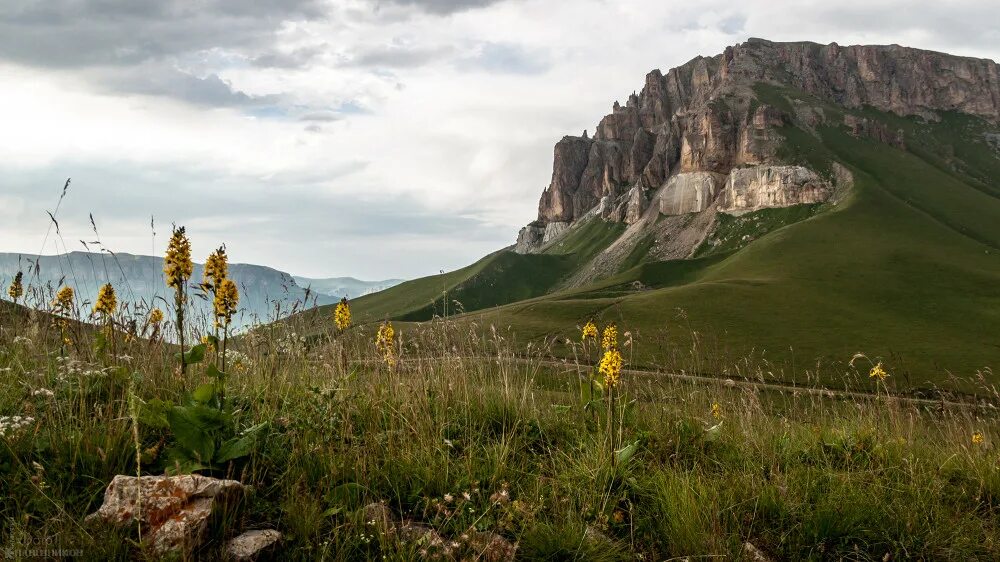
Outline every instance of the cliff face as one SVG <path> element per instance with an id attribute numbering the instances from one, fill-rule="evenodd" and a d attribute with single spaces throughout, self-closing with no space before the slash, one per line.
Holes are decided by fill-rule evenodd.
<path id="1" fill-rule="evenodd" d="M 723 201 L 720 210 L 813 202 L 824 197 L 831 189 L 807 170 L 778 170 L 777 149 L 782 139 L 777 129 L 793 117 L 759 100 L 753 85 L 763 83 L 790 86 L 849 109 L 869 106 L 885 111 L 934 119 L 937 111 L 958 111 L 994 121 L 1000 120 L 1000 66 L 991 61 L 894 46 L 849 46 L 770 42 L 753 38 L 714 57 L 699 57 L 664 74 L 657 69 L 648 74 L 641 92 L 633 94 L 599 122 L 593 138 L 566 136 L 555 147 L 552 180 L 539 201 L 538 220 L 521 233 L 521 241 L 542 240 L 545 224 L 574 222 L 597 208 L 609 220 L 635 219 L 641 199 L 658 199 L 664 215 L 703 211 L 717 196 Z M 895 132 L 868 126 L 867 122 L 855 120 L 845 124 L 855 133 L 901 147 L 904 139 Z M 727 178 L 735 168 L 767 166 L 735 178 Z M 690 173 L 710 175 L 679 177 L 674 186 L 666 186 L 673 176 Z"/>

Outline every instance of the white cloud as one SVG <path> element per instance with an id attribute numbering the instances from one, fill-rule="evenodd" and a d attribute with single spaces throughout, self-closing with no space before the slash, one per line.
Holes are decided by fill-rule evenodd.
<path id="1" fill-rule="evenodd" d="M 552 146 L 562 135 L 591 130 L 615 101 L 640 88 L 649 69 L 674 67 L 700 54 L 712 55 L 748 37 L 842 43 L 894 43 L 996 59 L 1000 5 L 968 1 L 912 3 L 900 0 L 777 2 L 636 2 L 511 0 L 358 0 L 323 2 L 306 0 L 293 12 L 283 12 L 280 4 L 210 2 L 205 14 L 161 7 L 149 13 L 133 6 L 117 18 L 108 16 L 109 2 L 75 2 L 73 16 L 17 10 L 28 2 L 0 10 L 0 83 L 4 90 L 0 140 L 0 251 L 37 251 L 64 178 L 75 179 L 60 217 L 68 247 L 89 236 L 88 211 L 99 218 L 103 240 L 116 251 L 150 252 L 149 214 L 157 215 L 161 239 L 171 221 L 188 224 L 202 254 L 225 240 L 234 258 L 311 276 L 412 277 L 463 265 L 513 240 L 519 226 L 534 218 L 538 196 L 550 177 Z M 59 37 L 73 37 L 64 49 Z"/>

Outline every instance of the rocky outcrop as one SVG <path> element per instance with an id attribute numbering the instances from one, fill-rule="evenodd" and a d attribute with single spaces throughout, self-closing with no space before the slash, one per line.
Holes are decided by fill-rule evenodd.
<path id="1" fill-rule="evenodd" d="M 791 87 L 846 108 L 870 107 L 903 115 L 921 115 L 931 119 L 940 111 L 956 111 L 1000 121 L 1000 68 L 995 62 L 896 46 L 845 46 L 808 43 L 778 43 L 752 38 L 713 57 L 699 57 L 664 74 L 656 69 L 647 75 L 642 90 L 629 96 L 624 106 L 616 102 L 611 113 L 601 120 L 593 137 L 565 137 L 556 145 L 551 182 L 540 199 L 538 219 L 541 224 L 577 221 L 608 197 L 601 215 L 619 220 L 635 219 L 621 199 L 634 187 L 658 190 L 673 174 L 695 172 L 727 174 L 736 167 L 786 164 L 776 155 L 782 139 L 779 129 L 792 119 L 810 128 L 827 121 L 823 108 L 797 104 L 788 113 L 760 100 L 754 88 L 759 82 Z M 903 148 L 902 134 L 865 119 L 852 118 L 847 124 L 852 133 Z"/>
<path id="2" fill-rule="evenodd" d="M 144 541 L 157 556 L 176 555 L 187 557 L 203 540 L 213 511 L 239 496 L 244 488 L 240 482 L 232 480 L 223 480 L 197 475 L 171 476 L 136 476 L 117 475 L 106 489 L 103 504 L 98 511 L 88 516 L 87 521 L 91 524 L 102 522 L 117 526 L 139 523 L 143 531 Z"/>
<path id="3" fill-rule="evenodd" d="M 800 166 L 773 166 L 766 165 L 733 169 L 721 194 L 719 209 L 723 213 L 736 214 L 758 210 L 763 208 L 786 207 L 794 205 L 818 203 L 826 200 L 832 192 L 832 186 L 810 169 Z"/>
<path id="4" fill-rule="evenodd" d="M 515 253 L 526 254 L 533 252 L 542 246 L 545 232 L 545 226 L 536 222 L 523 227 L 519 232 L 517 240 L 514 249 Z"/>
<path id="5" fill-rule="evenodd" d="M 673 176 L 660 191 L 657 198 L 660 213 L 666 215 L 677 215 L 702 212 L 715 200 L 721 186 L 725 180 L 725 176 L 710 172 L 683 172 Z"/>
<path id="6" fill-rule="evenodd" d="M 883 123 L 870 119 L 848 114 L 844 116 L 844 125 L 848 127 L 849 133 L 856 137 L 867 138 L 905 150 L 905 139 L 904 132 L 900 129 L 893 131 Z"/>

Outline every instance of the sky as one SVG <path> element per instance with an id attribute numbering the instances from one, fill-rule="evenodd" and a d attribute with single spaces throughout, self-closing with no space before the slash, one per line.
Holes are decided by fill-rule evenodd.
<path id="1" fill-rule="evenodd" d="M 553 144 L 563 136 L 593 129 L 603 115 L 643 84 L 647 71 L 675 67 L 698 55 L 713 55 L 750 37 L 846 44 L 897 44 L 1000 60 L 1000 3 L 991 1 L 774 1 L 432 0 L 5 0 L 0 3 L 0 251 L 49 254 L 95 247 L 96 240 L 113 252 L 161 254 L 174 224 L 187 226 L 197 260 L 224 242 L 233 262 L 255 263 L 310 277 L 411 278 L 457 268 L 514 242 L 519 228 L 536 217 L 538 197 L 550 179 Z M 60 204 L 66 178 L 73 179 Z M 59 222 L 57 237 L 48 212 Z"/>

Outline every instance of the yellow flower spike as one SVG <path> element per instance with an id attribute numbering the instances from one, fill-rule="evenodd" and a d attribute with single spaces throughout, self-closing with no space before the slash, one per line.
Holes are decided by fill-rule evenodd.
<path id="1" fill-rule="evenodd" d="M 336 306 L 334 312 L 334 323 L 339 331 L 344 331 L 351 325 L 351 313 L 349 304 L 347 299 L 345 296 Z"/>
<path id="2" fill-rule="evenodd" d="M 609 349 L 604 354 L 600 362 L 598 370 L 604 377 L 604 385 L 609 388 L 616 386 L 619 382 L 623 365 L 623 359 L 621 353 L 616 349 Z"/>
<path id="3" fill-rule="evenodd" d="M 113 286 L 109 283 L 102 286 L 99 290 L 97 301 L 92 312 L 101 314 L 108 317 L 114 313 L 117 306 L 117 300 Z"/>
<path id="4" fill-rule="evenodd" d="M 186 235 L 184 226 L 174 229 L 164 260 L 164 271 L 168 287 L 180 288 L 191 277 L 193 270 L 190 242 Z"/>
<path id="5" fill-rule="evenodd" d="M 591 320 L 586 323 L 582 329 L 582 341 L 591 340 L 596 340 L 598 336 L 598 328 L 596 324 Z"/>
<path id="6" fill-rule="evenodd" d="M 385 361 L 389 367 L 394 367 L 396 363 L 394 339 L 395 341 L 395 331 L 390 322 L 384 322 L 380 327 L 376 336 L 375 344 L 378 351 L 382 354 Z"/>
<path id="7" fill-rule="evenodd" d="M 68 286 L 63 286 L 57 293 L 56 297 L 52 304 L 58 313 L 65 314 L 69 314 L 73 311 L 74 292 L 73 288 Z"/>
<path id="8" fill-rule="evenodd" d="M 606 350 L 616 349 L 618 345 L 618 333 L 617 328 L 613 323 L 604 328 L 602 339 L 602 347 Z"/>
<path id="9" fill-rule="evenodd" d="M 723 412 L 721 406 L 717 403 L 713 403 L 711 407 L 711 415 L 718 420 L 723 418 Z"/>
<path id="10" fill-rule="evenodd" d="M 159 308 L 155 308 L 150 311 L 148 318 L 149 324 L 154 325 L 158 325 L 163 321 L 164 317 L 163 312 Z"/>
<path id="11" fill-rule="evenodd" d="M 979 445 L 983 444 L 984 440 L 984 436 L 981 431 L 977 431 L 972 434 L 971 440 L 974 445 Z"/>
<path id="12" fill-rule="evenodd" d="M 876 378 L 881 381 L 883 381 L 889 376 L 883 367 L 881 361 L 872 368 L 869 374 L 870 378 Z"/>
<path id="13" fill-rule="evenodd" d="M 24 291 L 22 282 L 23 278 L 23 273 L 18 270 L 8 289 L 8 294 L 13 301 L 16 302 L 23 295 Z"/>
<path id="14" fill-rule="evenodd" d="M 223 279 L 217 289 L 214 301 L 214 308 L 217 326 L 223 326 L 228 327 L 231 321 L 233 315 L 236 311 L 239 300 L 239 294 L 236 284 L 230 279 Z"/>
<path id="15" fill-rule="evenodd" d="M 228 260 L 224 246 L 222 246 L 210 254 L 205 263 L 204 270 L 204 285 L 208 287 L 213 291 L 217 291 L 221 285 L 222 281 L 228 277 Z"/>

